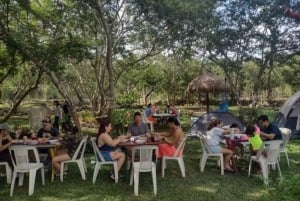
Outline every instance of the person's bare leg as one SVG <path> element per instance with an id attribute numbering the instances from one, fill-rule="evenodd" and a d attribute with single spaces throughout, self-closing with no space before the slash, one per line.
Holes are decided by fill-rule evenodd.
<path id="1" fill-rule="evenodd" d="M 117 160 L 118 167 L 118 171 L 120 170 L 125 160 L 125 154 L 122 152 L 111 152 L 111 156 L 112 160 Z"/>
<path id="2" fill-rule="evenodd" d="M 69 155 L 66 153 L 61 154 L 56 156 L 52 159 L 52 164 L 56 172 L 59 172 L 60 170 L 60 166 L 62 161 L 66 161 L 71 159 Z"/>
<path id="3" fill-rule="evenodd" d="M 228 167 L 229 166 L 229 162 L 233 155 L 233 154 L 232 150 L 225 148 L 221 148 L 221 151 L 224 155 L 225 156 L 224 161 L 224 167 Z"/>

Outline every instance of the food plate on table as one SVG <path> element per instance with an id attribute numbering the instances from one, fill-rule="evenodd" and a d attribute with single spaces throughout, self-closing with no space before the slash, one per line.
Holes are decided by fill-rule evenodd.
<path id="1" fill-rule="evenodd" d="M 58 140 L 56 139 L 52 139 L 47 141 L 51 144 L 56 144 Z"/>
<path id="2" fill-rule="evenodd" d="M 138 139 L 134 141 L 136 142 L 135 143 L 139 144 L 143 144 L 147 141 L 144 139 Z"/>
<path id="3" fill-rule="evenodd" d="M 35 145 L 38 144 L 38 140 L 29 140 L 28 139 L 27 144 L 31 145 Z"/>
<path id="4" fill-rule="evenodd" d="M 235 139 L 236 138 L 240 138 L 245 136 L 247 134 L 234 134 Z M 228 134 L 224 135 L 224 136 L 229 138 L 230 136 L 230 134 Z"/>
<path id="5" fill-rule="evenodd" d="M 146 136 L 136 136 L 135 139 L 138 140 L 145 140 L 146 142 L 147 138 Z"/>

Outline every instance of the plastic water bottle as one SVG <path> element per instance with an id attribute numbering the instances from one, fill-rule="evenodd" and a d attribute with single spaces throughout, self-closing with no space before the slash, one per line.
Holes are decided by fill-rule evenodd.
<path id="1" fill-rule="evenodd" d="M 23 143 L 26 144 L 27 144 L 27 136 L 23 136 Z"/>
<path id="2" fill-rule="evenodd" d="M 230 128 L 230 139 L 233 140 L 234 138 L 234 128 Z"/>

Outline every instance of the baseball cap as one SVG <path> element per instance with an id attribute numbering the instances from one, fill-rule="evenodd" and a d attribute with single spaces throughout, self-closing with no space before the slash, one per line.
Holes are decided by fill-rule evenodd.
<path id="1" fill-rule="evenodd" d="M 7 123 L 4 123 L 0 124 L 0 130 L 7 130 L 9 132 L 14 132 L 12 130 Z"/>

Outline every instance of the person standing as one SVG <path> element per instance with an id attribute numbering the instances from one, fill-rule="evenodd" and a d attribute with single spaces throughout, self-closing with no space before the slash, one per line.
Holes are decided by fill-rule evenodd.
<path id="1" fill-rule="evenodd" d="M 62 116 L 61 111 L 59 101 L 54 101 L 54 118 L 53 127 L 57 128 L 59 131 L 59 122 L 61 118 L 61 114 Z"/>
<path id="2" fill-rule="evenodd" d="M 62 106 L 63 114 L 63 119 L 62 126 L 63 130 L 68 130 L 72 129 L 73 125 L 71 121 L 71 115 L 70 106 L 68 102 L 66 101 L 65 101 Z"/>

